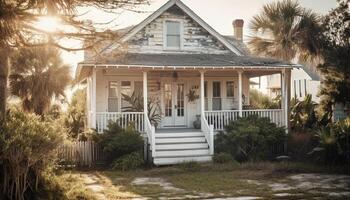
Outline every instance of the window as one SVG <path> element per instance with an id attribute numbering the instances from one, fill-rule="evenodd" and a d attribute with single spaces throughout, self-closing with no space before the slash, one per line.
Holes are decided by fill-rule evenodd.
<path id="1" fill-rule="evenodd" d="M 166 23 L 166 47 L 169 48 L 174 48 L 179 49 L 181 45 L 180 27 L 181 26 L 180 22 L 168 21 Z"/>
<path id="2" fill-rule="evenodd" d="M 213 102 L 212 109 L 215 110 L 221 110 L 221 82 L 213 82 L 213 97 L 212 104 Z"/>
<path id="3" fill-rule="evenodd" d="M 165 110 L 165 116 L 167 117 L 171 117 L 172 115 L 172 93 L 171 84 L 165 84 L 164 90 L 164 94 Z"/>
<path id="4" fill-rule="evenodd" d="M 118 82 L 109 82 L 108 97 L 108 111 L 111 112 L 118 112 Z"/>
<path id="5" fill-rule="evenodd" d="M 131 94 L 131 82 L 129 81 L 121 81 L 121 94 L 127 95 L 130 96 Z M 124 101 L 122 97 L 121 105 L 122 109 L 124 109 L 129 106 L 130 106 L 128 102 Z"/>
<path id="6" fill-rule="evenodd" d="M 226 96 L 229 97 L 234 97 L 234 82 L 232 81 L 227 81 L 226 84 Z"/>
<path id="7" fill-rule="evenodd" d="M 207 94 L 208 96 L 207 91 L 208 86 L 207 88 L 208 85 L 206 80 L 204 83 L 204 97 L 208 97 Z"/>
<path id="8" fill-rule="evenodd" d="M 135 95 L 139 96 L 143 96 L 143 82 L 141 81 L 135 81 L 134 84 L 134 89 Z"/>

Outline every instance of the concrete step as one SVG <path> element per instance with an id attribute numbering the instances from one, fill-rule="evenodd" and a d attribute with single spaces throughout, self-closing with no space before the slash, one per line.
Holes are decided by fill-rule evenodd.
<path id="1" fill-rule="evenodd" d="M 161 158 L 155 157 L 153 161 L 155 165 L 165 165 L 180 164 L 180 163 L 193 161 L 198 162 L 208 162 L 212 160 L 212 157 L 210 156 L 189 156 L 185 157 L 175 157 L 165 158 Z"/>
<path id="2" fill-rule="evenodd" d="M 189 137 L 171 138 L 156 138 L 155 143 L 156 141 L 156 145 L 159 144 L 172 144 L 195 143 L 202 143 L 206 142 L 206 140 L 204 136 L 200 136 L 202 137 Z"/>
<path id="3" fill-rule="evenodd" d="M 161 157 L 175 157 L 192 156 L 205 156 L 210 154 L 209 151 L 209 149 L 191 149 L 189 150 L 172 150 L 156 151 L 156 158 Z"/>
<path id="4" fill-rule="evenodd" d="M 159 150 L 178 150 L 195 149 L 202 149 L 209 148 L 208 145 L 208 143 L 204 142 L 206 143 L 189 143 L 171 144 L 160 144 L 156 145 L 156 151 Z"/>
<path id="5" fill-rule="evenodd" d="M 193 132 L 177 133 L 158 133 L 158 131 L 155 135 L 156 138 L 171 138 L 188 137 L 198 137 L 203 136 L 205 135 L 201 132 Z"/>

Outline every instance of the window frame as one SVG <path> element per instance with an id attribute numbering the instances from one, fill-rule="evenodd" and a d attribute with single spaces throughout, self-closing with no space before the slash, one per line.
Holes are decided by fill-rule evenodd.
<path id="1" fill-rule="evenodd" d="M 119 112 L 120 110 L 120 82 L 118 81 L 108 81 L 108 88 L 107 105 L 107 111 L 110 112 Z M 110 108 L 109 103 L 110 99 L 113 99 L 117 101 L 117 106 L 116 111 L 110 111 Z M 116 87 L 117 89 L 116 94 L 117 95 L 112 97 L 110 93 L 111 83 L 116 83 Z"/>
<path id="2" fill-rule="evenodd" d="M 226 98 L 234 98 L 235 96 L 235 82 L 233 81 L 227 81 L 225 82 L 226 84 L 225 85 L 226 89 L 225 87 L 226 91 Z M 229 90 L 227 89 L 229 89 L 228 84 L 231 83 L 232 83 L 232 96 L 227 95 L 229 94 Z"/>
<path id="3" fill-rule="evenodd" d="M 163 49 L 166 50 L 183 50 L 183 20 L 177 19 L 165 19 L 163 22 Z M 167 22 L 174 22 L 179 23 L 180 29 L 180 43 L 179 47 L 168 47 L 167 42 Z"/>

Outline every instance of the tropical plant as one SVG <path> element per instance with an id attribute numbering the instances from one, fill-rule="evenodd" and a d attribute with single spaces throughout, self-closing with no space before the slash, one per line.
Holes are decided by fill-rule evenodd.
<path id="1" fill-rule="evenodd" d="M 239 161 L 256 160 L 261 160 L 272 159 L 276 156 L 274 151 L 273 153 L 271 148 L 275 145 L 283 145 L 285 142 L 286 136 L 284 127 L 277 127 L 275 123 L 271 122 L 269 118 L 260 118 L 257 116 L 253 115 L 246 118 L 241 118 L 237 120 L 232 122 L 226 126 L 224 131 L 219 132 L 215 140 L 216 153 L 222 153 L 222 152 L 231 154 L 234 158 Z"/>
<path id="2" fill-rule="evenodd" d="M 280 96 L 278 96 L 274 99 L 272 99 L 268 96 L 257 90 L 253 89 L 249 91 L 250 96 L 249 100 L 250 102 L 250 106 L 255 109 L 277 109 L 281 107 L 281 100 Z"/>
<path id="3" fill-rule="evenodd" d="M 304 100 L 301 101 L 295 98 L 292 99 L 291 104 L 291 112 L 290 117 L 291 125 L 291 129 L 295 131 L 305 131 L 313 129 L 318 127 L 327 125 L 330 121 L 332 116 L 328 113 L 317 113 L 317 105 L 316 103 L 312 101 L 312 96 L 309 94 L 305 96 Z"/>
<path id="4" fill-rule="evenodd" d="M 287 61 L 290 61 L 297 57 L 302 60 L 306 61 L 318 56 L 320 49 L 317 35 L 318 36 L 320 32 L 319 17 L 314 13 L 301 7 L 297 1 L 291 0 L 282 0 L 284 1 L 273 2 L 264 6 L 262 13 L 254 17 L 250 24 L 250 30 L 252 31 L 252 35 L 248 43 L 254 54 L 277 58 Z"/>
<path id="5" fill-rule="evenodd" d="M 71 80 L 70 71 L 70 67 L 63 64 L 57 49 L 44 47 L 34 47 L 32 48 L 21 48 L 16 52 L 12 58 L 12 69 L 10 79 L 10 86 L 12 94 L 17 96 L 21 99 L 23 110 L 35 113 L 42 116 L 47 112 L 51 104 L 53 97 L 57 99 L 65 99 L 65 90 Z"/>
<path id="6" fill-rule="evenodd" d="M 67 50 L 78 50 L 95 47 L 101 40 L 112 39 L 116 39 L 117 35 L 109 31 L 100 32 L 96 30 L 95 25 L 92 21 L 82 21 L 81 16 L 78 12 L 78 7 L 94 7 L 108 12 L 119 11 L 122 9 L 132 10 L 138 5 L 145 3 L 146 0 L 74 0 L 52 0 L 48 1 L 36 0 L 22 0 L 18 1 L 0 0 L 0 81 L 0 117 L 6 113 L 6 103 L 7 95 L 6 90 L 10 69 L 9 58 L 11 50 L 17 47 L 21 47 L 25 46 L 32 47 L 49 45 Z M 71 44 L 65 45 L 61 43 L 62 39 L 68 39 L 89 41 L 85 47 L 79 47 L 71 48 Z M 52 22 L 57 21 L 60 25 L 55 26 L 51 23 L 44 26 L 37 26 L 38 21 L 44 20 Z M 53 27 L 51 30 L 48 30 L 47 25 Z"/>
<path id="7" fill-rule="evenodd" d="M 350 15 L 349 0 L 338 0 L 338 6 L 325 16 L 322 25 L 324 29 L 321 39 L 323 42 L 322 54 L 324 62 L 318 66 L 322 74 L 321 91 L 320 89 L 321 101 L 320 103 L 324 111 L 332 111 L 332 107 L 337 103 L 340 103 L 346 106 L 350 110 L 350 69 L 349 65 L 350 61 L 350 21 L 349 17 Z"/>
<path id="8" fill-rule="evenodd" d="M 46 173 L 49 173 L 50 165 L 55 160 L 57 147 L 63 142 L 64 135 L 60 126 L 51 121 L 43 121 L 40 117 L 33 114 L 28 114 L 19 110 L 10 110 L 6 116 L 6 120 L 1 120 L 0 125 L 0 199 L 15 199 L 19 200 L 26 199 L 37 199 L 37 196 L 32 196 L 40 190 L 39 185 Z"/>
<path id="9" fill-rule="evenodd" d="M 84 132 L 84 126 L 86 114 L 85 112 L 86 110 L 86 90 L 77 90 L 73 95 L 68 107 L 67 112 L 64 118 L 64 123 L 67 128 L 68 128 L 68 132 L 69 136 L 76 139 L 79 134 L 83 132 Z"/>
<path id="10" fill-rule="evenodd" d="M 315 135 L 318 140 L 318 145 L 308 154 L 314 157 L 318 161 L 323 163 L 332 164 L 350 164 L 350 118 L 345 119 L 345 120 L 320 128 Z"/>
<path id="11" fill-rule="evenodd" d="M 134 92 L 130 95 L 122 94 L 122 96 L 123 100 L 129 104 L 129 106 L 125 107 L 123 111 L 128 112 L 143 112 L 144 109 L 143 104 L 143 96 L 137 93 Z M 148 111 L 148 117 L 150 121 L 153 125 L 157 126 L 161 120 L 160 110 L 160 104 L 154 99 L 150 98 L 148 101 L 147 105 Z"/>

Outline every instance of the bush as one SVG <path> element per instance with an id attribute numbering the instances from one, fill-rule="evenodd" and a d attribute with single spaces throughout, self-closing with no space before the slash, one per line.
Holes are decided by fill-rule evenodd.
<path id="1" fill-rule="evenodd" d="M 220 164 L 233 162 L 235 161 L 232 156 L 231 154 L 222 152 L 220 153 L 218 153 L 213 156 L 213 159 L 214 163 L 218 163 Z"/>
<path id="2" fill-rule="evenodd" d="M 139 152 L 133 152 L 133 153 L 126 155 L 125 155 L 120 158 L 116 159 L 113 163 L 113 169 L 118 169 L 124 171 L 129 170 L 133 170 L 139 168 L 144 164 L 144 160 L 142 156 Z"/>
<path id="3" fill-rule="evenodd" d="M 258 160 L 263 160 L 272 159 L 276 157 L 279 152 L 272 152 L 272 146 L 284 144 L 286 138 L 285 129 L 282 127 L 277 127 L 275 123 L 270 122 L 269 118 L 260 118 L 257 116 L 250 116 L 246 118 L 241 118 L 235 121 L 233 121 L 225 127 L 225 131 L 221 131 L 216 137 L 215 142 L 216 152 L 220 153 L 223 152 L 231 154 L 234 158 L 239 161 Z"/>
<path id="4" fill-rule="evenodd" d="M 26 114 L 19 110 L 13 110 L 8 112 L 4 121 L 0 122 L 0 192 L 0 199 L 36 199 L 35 195 L 39 188 L 39 184 L 42 180 L 44 176 L 50 172 L 50 166 L 56 158 L 56 149 L 63 141 L 63 133 L 60 132 L 61 129 L 54 123 L 49 121 L 42 121 L 42 118 L 33 114 Z"/>
<path id="5" fill-rule="evenodd" d="M 104 133 L 100 135 L 99 142 L 102 147 L 103 147 L 103 151 L 106 157 L 105 158 L 106 164 L 111 164 L 115 160 L 121 158 L 122 156 L 130 154 L 136 152 L 142 152 L 144 143 L 142 137 L 139 132 L 138 132 L 131 126 L 126 129 L 122 129 L 117 123 L 110 123 Z"/>
<path id="6" fill-rule="evenodd" d="M 325 127 L 320 128 L 315 136 L 318 140 L 318 144 L 309 154 L 318 162 L 329 164 L 350 164 L 350 118 L 347 119 Z"/>

